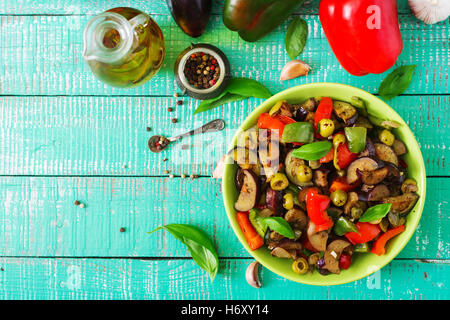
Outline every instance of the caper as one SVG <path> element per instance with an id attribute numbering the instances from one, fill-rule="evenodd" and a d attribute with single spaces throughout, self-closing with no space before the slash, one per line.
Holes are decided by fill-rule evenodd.
<path id="1" fill-rule="evenodd" d="M 298 166 L 296 174 L 298 180 L 301 182 L 306 183 L 304 182 L 309 182 L 312 180 L 313 176 L 313 174 L 311 168 L 306 165 L 301 165 L 299 166 Z"/>
<path id="2" fill-rule="evenodd" d="M 392 146 L 394 142 L 395 138 L 395 137 L 389 130 L 385 129 L 381 131 L 379 135 L 379 138 L 381 142 L 389 146 Z"/>
<path id="3" fill-rule="evenodd" d="M 336 134 L 333 139 L 333 145 L 335 149 L 337 149 L 339 145 L 344 144 L 346 142 L 346 138 L 344 134 L 340 133 L 338 134 Z"/>
<path id="4" fill-rule="evenodd" d="M 326 138 L 333 134 L 335 127 L 334 122 L 330 119 L 321 119 L 319 123 L 319 133 L 322 137 Z"/>
<path id="5" fill-rule="evenodd" d="M 286 193 L 283 197 L 283 206 L 286 210 L 290 210 L 293 209 L 294 205 L 294 198 L 292 194 L 293 193 Z"/>
<path id="6" fill-rule="evenodd" d="M 348 197 L 347 192 L 346 192 L 342 190 L 337 190 L 333 192 L 332 192 L 330 196 L 331 199 L 334 205 L 335 205 L 338 207 L 344 206 L 347 201 Z"/>
<path id="7" fill-rule="evenodd" d="M 363 212 L 364 211 L 360 208 L 354 207 L 351 210 L 351 214 L 352 218 L 357 219 L 358 219 L 362 216 Z"/>
<path id="8" fill-rule="evenodd" d="M 272 178 L 270 182 L 270 185 L 273 190 L 278 190 L 276 191 L 283 190 L 288 187 L 289 183 L 289 182 L 285 174 L 281 173 L 276 173 Z"/>
<path id="9" fill-rule="evenodd" d="M 293 271 L 298 274 L 304 274 L 308 272 L 309 268 L 308 262 L 303 258 L 298 258 L 293 262 L 292 267 Z"/>

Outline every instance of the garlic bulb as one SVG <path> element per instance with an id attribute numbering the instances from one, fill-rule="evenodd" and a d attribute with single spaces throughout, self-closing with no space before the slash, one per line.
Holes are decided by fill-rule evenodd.
<path id="1" fill-rule="evenodd" d="M 450 14 L 450 0 L 408 0 L 409 5 L 415 17 L 427 24 L 433 24 L 444 20 L 448 18 Z"/>

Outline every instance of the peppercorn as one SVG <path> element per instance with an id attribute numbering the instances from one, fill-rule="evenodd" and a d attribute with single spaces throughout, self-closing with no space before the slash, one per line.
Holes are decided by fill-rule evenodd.
<path id="1" fill-rule="evenodd" d="M 125 228 L 121 227 L 120 230 L 120 232 L 125 232 Z"/>
<path id="2" fill-rule="evenodd" d="M 178 100 L 177 103 L 177 105 L 182 105 L 183 103 L 183 101 L 182 100 Z"/>
<path id="3" fill-rule="evenodd" d="M 146 131 L 148 132 L 152 130 L 151 129 L 150 127 L 146 127 Z"/>
<path id="4" fill-rule="evenodd" d="M 74 205 L 78 206 L 79 204 L 80 206 L 80 201 L 76 200 L 74 201 Z"/>
<path id="5" fill-rule="evenodd" d="M 171 123 L 177 123 L 177 119 L 175 118 L 174 117 L 171 121 L 173 122 Z"/>
<path id="6" fill-rule="evenodd" d="M 173 108 L 169 107 L 167 109 L 168 112 L 172 112 L 173 110 Z"/>

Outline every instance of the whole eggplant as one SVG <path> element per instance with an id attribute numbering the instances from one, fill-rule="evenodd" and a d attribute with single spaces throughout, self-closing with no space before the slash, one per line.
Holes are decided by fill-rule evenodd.
<path id="1" fill-rule="evenodd" d="M 212 0 L 166 0 L 168 6 L 173 17 L 175 21 L 182 30 L 184 32 L 188 35 L 195 38 L 201 36 L 205 29 L 207 25 L 210 18 L 212 4 Z"/>

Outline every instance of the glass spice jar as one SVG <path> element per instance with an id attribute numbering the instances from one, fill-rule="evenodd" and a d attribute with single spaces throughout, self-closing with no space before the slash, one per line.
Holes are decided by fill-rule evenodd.
<path id="1" fill-rule="evenodd" d="M 177 83 L 181 90 L 189 96 L 200 100 L 211 99 L 220 95 L 226 87 L 231 77 L 230 70 L 230 65 L 228 59 L 222 51 L 216 47 L 208 44 L 193 44 L 187 48 L 178 56 L 174 70 Z"/>

